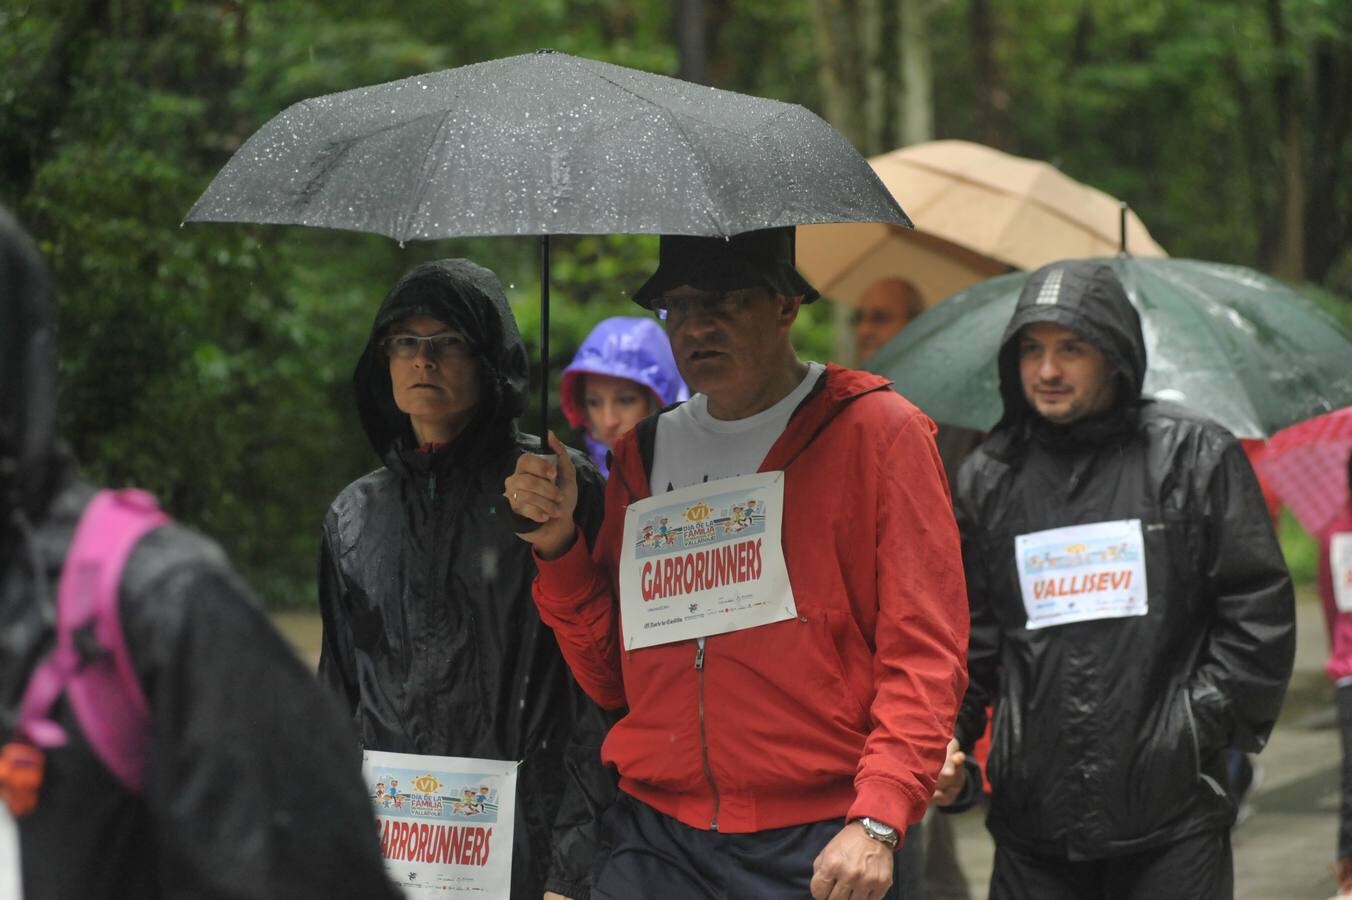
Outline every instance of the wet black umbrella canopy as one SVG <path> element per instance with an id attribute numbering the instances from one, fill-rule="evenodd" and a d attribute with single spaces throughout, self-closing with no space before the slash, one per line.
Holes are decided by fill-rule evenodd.
<path id="1" fill-rule="evenodd" d="M 552 51 L 539 51 L 304 100 L 273 117 L 240 148 L 188 213 L 185 221 L 224 221 L 318 226 L 384 234 L 400 241 L 500 235 L 542 235 L 542 355 L 547 354 L 548 236 L 558 234 L 644 233 L 725 236 L 770 227 L 833 222 L 882 222 L 910 225 L 906 215 L 855 149 L 822 119 L 801 106 L 739 94 Z"/>

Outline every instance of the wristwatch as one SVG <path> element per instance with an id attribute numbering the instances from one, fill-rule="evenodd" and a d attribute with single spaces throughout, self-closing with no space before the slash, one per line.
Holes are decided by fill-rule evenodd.
<path id="1" fill-rule="evenodd" d="M 899 841 L 898 830 L 891 826 L 868 817 L 862 817 L 857 820 L 869 837 L 886 845 L 893 850 L 897 848 Z"/>

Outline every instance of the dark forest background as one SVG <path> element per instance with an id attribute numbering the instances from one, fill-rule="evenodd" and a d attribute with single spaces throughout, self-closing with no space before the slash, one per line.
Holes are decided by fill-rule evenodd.
<path id="1" fill-rule="evenodd" d="M 294 101 L 325 93 L 546 47 L 806 105 L 839 127 L 866 156 L 926 138 L 958 137 L 1053 162 L 1073 177 L 1129 201 L 1170 254 L 1250 265 L 1290 281 L 1348 323 L 1352 301 L 1352 4 L 1342 0 L 599 0 L 362 0 L 214 0 L 0 0 L 0 199 L 30 227 L 55 272 L 62 304 L 63 429 L 93 480 L 152 488 L 175 515 L 221 540 L 273 608 L 313 604 L 313 568 L 322 513 L 341 485 L 377 465 L 351 409 L 349 378 L 376 304 L 401 272 L 424 259 L 467 254 L 500 272 L 534 353 L 539 283 L 536 242 L 528 239 L 480 239 L 399 246 L 385 238 L 299 228 L 178 224 L 215 172 L 259 125 Z M 592 322 L 635 309 L 625 298 L 656 261 L 653 237 L 562 237 L 554 240 L 552 370 L 561 369 Z M 805 356 L 829 356 L 833 326 L 828 304 L 816 304 L 799 327 Z"/>

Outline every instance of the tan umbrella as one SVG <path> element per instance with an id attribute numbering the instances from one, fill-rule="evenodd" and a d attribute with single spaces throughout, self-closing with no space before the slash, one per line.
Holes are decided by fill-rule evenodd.
<path id="1" fill-rule="evenodd" d="M 881 278 L 904 278 L 917 285 L 927 306 L 975 283 L 1014 269 L 1031 269 L 1062 258 L 1112 256 L 1119 252 L 1121 226 L 1119 200 L 1069 177 L 1047 163 L 1011 155 L 980 144 L 955 140 L 921 143 L 869 159 L 869 164 L 917 224 L 914 230 L 875 224 L 810 225 L 798 227 L 797 266 L 823 294 L 854 305 L 866 287 Z M 1126 247 L 1133 256 L 1167 257 L 1135 213 L 1127 212 Z"/>

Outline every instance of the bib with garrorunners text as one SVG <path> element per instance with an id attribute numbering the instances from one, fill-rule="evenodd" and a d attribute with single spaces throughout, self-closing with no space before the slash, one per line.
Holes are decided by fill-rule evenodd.
<path id="1" fill-rule="evenodd" d="M 1140 519 L 1130 519 L 1062 527 L 1016 536 L 1015 553 L 1028 629 L 1036 629 L 1076 622 L 1145 615 L 1148 611 L 1145 557 Z"/>
<path id="2" fill-rule="evenodd" d="M 798 615 L 782 549 L 784 472 L 778 471 L 727 478 L 676 490 L 631 504 L 626 512 L 619 572 L 622 640 L 626 651 L 744 629 L 794 618 Z"/>
<path id="3" fill-rule="evenodd" d="M 379 829 L 381 851 L 386 870 L 407 898 L 509 897 L 511 882 L 516 783 L 520 762 L 411 754 L 365 750 L 362 768 Z"/>

